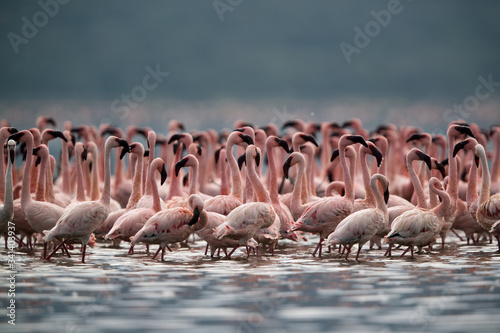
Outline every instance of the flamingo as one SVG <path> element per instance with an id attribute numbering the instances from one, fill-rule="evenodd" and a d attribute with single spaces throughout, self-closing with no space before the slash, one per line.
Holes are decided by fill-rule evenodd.
<path id="1" fill-rule="evenodd" d="M 489 170 L 485 150 L 482 145 L 478 144 L 475 148 L 475 156 L 478 156 L 481 164 L 482 172 L 482 183 L 478 202 L 478 206 L 476 216 L 477 221 L 482 228 L 492 233 L 495 238 L 497 239 L 499 251 L 500 251 L 500 229 L 497 223 L 500 219 L 500 193 L 490 195 L 490 185 L 491 183 Z"/>
<path id="2" fill-rule="evenodd" d="M 6 186 L 5 171 L 5 165 L 3 162 L 5 160 L 4 155 L 4 149 L 2 148 L 4 145 L 7 137 L 17 132 L 17 129 L 16 129 L 12 127 L 1 127 L 0 130 L 0 149 L 0 161 L 3 161 L 0 164 L 0 203 L 4 202 L 5 190 Z"/>
<path id="3" fill-rule="evenodd" d="M 232 182 L 231 193 L 228 195 L 219 195 L 205 201 L 205 210 L 219 213 L 227 216 L 231 211 L 242 204 L 243 197 L 242 182 L 237 162 L 232 153 L 233 147 L 235 145 L 253 144 L 253 141 L 251 137 L 238 131 L 234 131 L 228 137 L 226 145 L 226 156 L 231 176 Z"/>
<path id="4" fill-rule="evenodd" d="M 393 221 L 390 233 L 383 239 L 387 243 L 393 243 L 408 246 L 401 256 L 402 257 L 411 249 L 411 258 L 413 258 L 413 246 L 421 247 L 429 245 L 439 233 L 442 228 L 443 223 L 443 219 L 450 204 L 450 197 L 442 188 L 441 182 L 437 178 L 433 177 L 429 182 L 430 191 L 439 196 L 442 201 L 439 205 L 434 208 L 429 210 L 418 207 L 414 209 L 405 212 L 399 216 Z"/>
<path id="5" fill-rule="evenodd" d="M 369 147 L 363 137 L 358 135 L 346 135 L 342 136 L 339 142 L 339 152 L 340 162 L 343 170 L 346 192 L 344 197 L 326 197 L 312 203 L 302 214 L 296 222 L 293 230 L 300 230 L 315 233 L 319 233 L 320 239 L 313 253 L 314 257 L 317 251 L 320 258 L 321 257 L 322 245 L 323 240 L 332 232 L 342 220 L 350 214 L 353 208 L 354 194 L 352 180 L 345 158 L 345 151 L 347 146 L 359 143 L 366 147 Z"/>
<path id="6" fill-rule="evenodd" d="M 118 218 L 109 232 L 103 237 L 106 239 L 115 239 L 119 237 L 124 240 L 128 240 L 138 232 L 152 216 L 161 210 L 160 198 L 158 191 L 158 186 L 156 182 L 155 172 L 160 172 L 161 178 L 161 184 L 163 184 L 167 178 L 167 174 L 164 161 L 160 158 L 155 158 L 152 163 L 149 172 L 153 174 L 149 177 L 152 182 L 153 204 L 152 208 L 130 208 L 122 215 Z M 133 252 L 132 246 L 130 252 Z"/>
<path id="7" fill-rule="evenodd" d="M 8 229 L 9 223 L 12 219 L 14 214 L 13 185 L 12 168 L 15 157 L 15 141 L 9 140 L 7 144 L 8 151 L 8 155 L 7 168 L 4 180 L 5 187 L 3 193 L 4 201 L 3 199 L 3 204 L 0 204 L 0 235 L 4 234 Z M 0 162 L 0 164 L 3 164 L 3 158 Z M 0 175 L 1 179 L 4 175 Z"/>
<path id="8" fill-rule="evenodd" d="M 189 197 L 189 209 L 181 207 L 176 207 L 159 211 L 148 219 L 144 225 L 131 239 L 131 247 L 139 242 L 143 242 L 147 244 L 160 244 L 159 248 L 152 259 L 155 259 L 161 249 L 161 260 L 164 260 L 165 246 L 169 249 L 168 244 L 172 243 L 181 242 L 185 240 L 195 231 L 194 226 L 198 221 L 201 213 L 204 209 L 204 205 L 203 201 L 199 195 L 194 194 Z"/>
<path id="9" fill-rule="evenodd" d="M 94 201 L 87 201 L 79 203 L 64 211 L 64 213 L 53 228 L 45 232 L 44 240 L 47 242 L 57 237 L 65 239 L 60 246 L 71 239 L 81 240 L 82 246 L 82 263 L 85 263 L 85 257 L 86 247 L 93 232 L 108 216 L 110 209 L 110 160 L 111 150 L 120 146 L 128 151 L 129 146 L 126 141 L 115 136 L 111 136 L 106 140 L 105 147 L 105 165 L 104 186 L 100 200 Z M 46 259 L 49 260 L 54 253 L 58 250 L 59 245 Z"/>
<path id="10" fill-rule="evenodd" d="M 243 204 L 237 207 L 228 214 L 224 223 L 217 227 L 214 231 L 215 235 L 219 239 L 226 237 L 238 240 L 238 245 L 225 257 L 229 258 L 239 246 L 243 245 L 247 246 L 247 257 L 250 253 L 248 246 L 253 247 L 255 242 L 252 238 L 259 229 L 263 229 L 271 227 L 277 221 L 279 224 L 279 219 L 274 209 L 270 198 L 262 183 L 258 177 L 255 171 L 253 160 L 260 159 L 260 154 L 258 148 L 253 145 L 249 145 L 246 151 L 246 155 L 248 167 L 248 176 L 254 188 L 258 201 Z M 277 238 L 279 235 L 279 228 L 277 229 L 278 235 L 267 235 L 271 238 Z"/>
<path id="11" fill-rule="evenodd" d="M 9 138 L 9 140 L 13 140 L 19 143 L 25 143 L 27 148 L 27 153 L 25 165 L 25 170 L 22 183 L 22 193 L 20 203 L 25 218 L 33 229 L 40 234 L 45 230 L 53 228 L 64 211 L 64 208 L 50 202 L 38 201 L 33 200 L 30 191 L 31 164 L 33 159 L 33 136 L 30 131 L 24 130 L 13 134 Z M 46 177 L 45 162 L 41 167 L 41 173 L 42 177 Z M 46 255 L 47 243 L 45 243 L 44 248 L 43 259 Z M 39 179 L 40 183 L 44 183 L 45 179 Z"/>
<path id="12" fill-rule="evenodd" d="M 356 260 L 358 260 L 361 249 L 365 243 L 373 237 L 377 231 L 384 227 L 388 220 L 388 216 L 386 204 L 389 197 L 388 187 L 389 183 L 384 175 L 376 174 L 370 178 L 370 184 L 371 190 L 375 198 L 376 208 L 369 208 L 360 210 L 351 214 L 341 221 L 333 233 L 328 236 L 327 245 L 340 244 L 348 246 L 347 252 L 345 258 L 347 260 L 353 244 L 358 244 L 358 248 Z M 377 183 L 381 183 L 384 189 L 384 196 L 383 198 Z"/>
<path id="13" fill-rule="evenodd" d="M 367 141 L 368 147 L 360 146 L 359 151 L 359 155 L 365 191 L 365 199 L 357 199 L 355 200 L 352 212 L 374 207 L 376 204 L 375 195 L 371 188 L 371 183 L 370 176 L 366 159 L 366 155 L 369 154 L 375 157 L 377 161 L 377 166 L 380 167 L 383 158 L 381 152 L 377 148 L 373 142 Z"/>

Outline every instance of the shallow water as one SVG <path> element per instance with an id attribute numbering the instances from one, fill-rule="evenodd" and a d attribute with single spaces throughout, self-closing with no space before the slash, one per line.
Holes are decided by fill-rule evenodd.
<path id="1" fill-rule="evenodd" d="M 137 332 L 141 330 L 207 332 L 306 332 L 329 331 L 376 332 L 500 332 L 500 254 L 494 253 L 497 245 L 468 246 L 451 236 L 445 250 L 415 255 L 415 259 L 385 258 L 382 250 L 362 250 L 359 263 L 353 260 L 346 261 L 337 253 L 325 253 L 322 260 L 311 256 L 315 239 L 299 244 L 286 242 L 271 256 L 267 254 L 247 259 L 245 253 L 236 251 L 232 260 L 211 259 L 204 255 L 204 241 L 198 241 L 189 248 L 178 248 L 166 254 L 164 262 L 151 260 L 144 247 L 138 246 L 136 254 L 128 256 L 125 244 L 118 248 L 110 248 L 106 243 L 89 250 L 86 264 L 79 263 L 77 249 L 71 259 L 57 255 L 49 263 L 24 252 L 16 252 L 17 269 L 16 282 L 16 326 L 7 325 L 8 316 L 2 315 L 0 332 Z M 4 315 L 9 299 L 3 278 L 0 299 Z M 0 250 L 3 276 L 11 271 L 5 262 L 6 250 Z"/>

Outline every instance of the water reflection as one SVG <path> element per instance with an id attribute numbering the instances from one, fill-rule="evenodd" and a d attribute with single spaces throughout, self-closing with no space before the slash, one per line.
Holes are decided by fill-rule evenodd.
<path id="1" fill-rule="evenodd" d="M 343 260 L 338 253 L 326 253 L 323 259 L 313 258 L 310 254 L 316 240 L 312 239 L 309 243 L 299 245 L 290 243 L 278 249 L 274 257 L 267 255 L 246 259 L 241 251 L 231 260 L 211 259 L 203 255 L 204 244 L 197 242 L 189 248 L 179 248 L 168 254 L 165 262 L 155 261 L 141 247 L 133 256 L 125 256 L 126 248 L 110 248 L 101 243 L 91 251 L 87 264 L 82 265 L 74 258 L 55 257 L 50 263 L 25 253 L 17 253 L 18 267 L 16 301 L 18 305 L 15 329 L 4 320 L 0 325 L 1 331 L 30 332 L 112 332 L 136 332 L 140 330 L 247 332 L 335 331 L 376 332 L 417 332 L 498 331 L 500 327 L 500 255 L 494 252 L 495 245 L 463 246 L 456 242 L 443 251 L 417 255 L 415 259 L 385 258 L 382 250 L 364 251 L 360 262 Z M 8 302 L 7 293 L 2 293 L 0 299 L 3 309 Z M 7 254 L 2 248 L 1 257 Z"/>

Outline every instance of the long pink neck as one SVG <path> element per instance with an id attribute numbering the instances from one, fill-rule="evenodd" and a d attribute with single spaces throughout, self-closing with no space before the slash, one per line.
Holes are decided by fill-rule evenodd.
<path id="1" fill-rule="evenodd" d="M 466 200 L 469 206 L 472 202 L 477 202 L 479 198 L 477 191 L 477 182 L 478 176 L 477 178 L 478 169 L 473 159 L 469 172 L 469 178 L 467 191 L 466 196 Z"/>
<path id="2" fill-rule="evenodd" d="M 158 189 L 158 185 L 154 174 L 157 170 L 151 166 L 150 167 L 150 175 L 151 187 L 153 199 L 153 204 L 152 209 L 158 213 L 161 209 L 161 204 Z"/>
<path id="3" fill-rule="evenodd" d="M 198 179 L 199 163 L 196 157 L 194 157 L 194 162 L 192 166 L 191 167 L 191 176 L 190 191 L 190 195 L 193 194 L 198 194 Z"/>
<path id="4" fill-rule="evenodd" d="M 148 168 L 148 171 L 151 169 L 151 165 L 155 157 L 156 136 L 154 132 L 150 131 L 148 134 L 149 152 L 147 170 Z M 145 195 L 152 195 L 151 178 L 151 172 L 148 172 L 147 175 L 146 183 L 144 191 Z"/>
<path id="5" fill-rule="evenodd" d="M 33 158 L 33 139 L 27 139 L 26 144 L 27 154 L 24 167 L 24 173 L 22 183 L 21 206 L 23 207 L 27 204 L 31 203 L 32 199 L 30 189 L 31 179 L 31 166 Z"/>
<path id="6" fill-rule="evenodd" d="M 110 203 L 110 180 L 111 168 L 110 164 L 111 152 L 111 148 L 109 144 L 105 144 L 105 150 L 104 171 L 104 187 L 102 191 L 101 200 L 100 198 L 101 203 L 108 207 L 109 207 Z"/>
<path id="7" fill-rule="evenodd" d="M 302 204 L 301 194 L 302 188 L 302 186 L 303 176 L 305 168 L 305 159 L 302 154 L 302 158 L 300 158 L 298 162 L 299 166 L 298 170 L 297 177 L 293 190 L 292 194 L 291 205 L 295 207 L 299 207 L 303 208 L 306 206 Z"/>
<path id="8" fill-rule="evenodd" d="M 114 190 L 116 191 L 124 180 L 123 161 L 120 157 L 120 149 L 116 149 L 115 158 L 115 164 L 114 185 Z"/>
<path id="9" fill-rule="evenodd" d="M 341 139 L 341 143 L 339 145 L 339 156 L 342 169 L 343 173 L 345 188 L 345 197 L 352 202 L 354 201 L 354 193 L 353 182 L 351 176 L 351 174 L 347 165 L 345 151 L 345 150 L 347 146 Z M 351 167 L 355 167 L 354 166 L 355 163 L 351 163 Z"/>
<path id="10" fill-rule="evenodd" d="M 226 150 L 227 149 L 222 149 L 220 152 L 219 157 L 220 178 L 221 181 L 220 192 L 221 195 L 229 195 L 229 184 L 227 174 Z"/>
<path id="11" fill-rule="evenodd" d="M 132 191 L 128 202 L 126 208 L 129 209 L 135 205 L 136 205 L 142 196 L 142 188 L 143 168 L 144 164 L 143 159 L 143 151 L 138 154 L 134 154 L 136 158 L 133 182 L 132 187 Z"/>
<path id="12" fill-rule="evenodd" d="M 438 189 L 431 185 L 430 190 L 431 191 L 438 195 L 441 199 L 442 200 L 440 204 L 431 210 L 440 218 L 442 218 L 446 213 L 448 209 L 451 202 L 450 199 L 449 195 L 444 191 L 442 191 Z"/>
<path id="13" fill-rule="evenodd" d="M 458 169 L 457 162 L 456 158 L 453 158 L 453 152 L 455 141 L 455 137 L 448 132 L 448 154 L 449 176 L 449 180 L 447 188 L 447 192 L 450 197 L 450 205 L 454 208 L 456 204 L 458 197 Z"/>
<path id="14" fill-rule="evenodd" d="M 329 159 L 331 155 L 331 148 L 329 135 L 330 131 L 330 126 L 326 124 L 322 124 L 321 129 L 322 140 L 321 161 L 321 170 L 320 175 L 321 179 L 325 179 L 327 175 L 327 167 L 329 163 Z"/>
<path id="15" fill-rule="evenodd" d="M 362 146 L 360 148 L 359 154 L 361 165 L 362 174 L 364 187 L 365 191 L 365 201 L 372 206 L 376 204 L 376 200 L 373 189 L 372 189 L 371 185 L 370 176 L 369 172 L 368 165 L 366 158 L 367 153 L 365 149 L 364 150 Z M 375 184 L 377 184 L 376 181 Z"/>
<path id="16" fill-rule="evenodd" d="M 423 190 L 422 185 L 419 178 L 416 173 L 413 167 L 413 164 L 414 158 L 408 154 L 406 160 L 406 164 L 409 175 L 415 191 L 417 195 L 417 199 L 418 207 L 425 208 L 423 209 L 428 209 L 428 205 L 426 199 L 425 194 Z"/>
<path id="17" fill-rule="evenodd" d="M 76 200 L 80 202 L 86 201 L 85 200 L 85 193 L 84 184 L 83 173 L 81 155 L 80 153 L 76 153 L 75 159 L 76 165 L 77 186 L 77 193 Z M 99 167 L 96 164 L 95 167 Z"/>
<path id="18" fill-rule="evenodd" d="M 172 176 L 169 191 L 168 197 L 166 198 L 170 199 L 175 196 L 183 196 L 184 194 L 182 190 L 182 177 L 180 173 L 177 177 L 175 174 L 175 164 L 180 161 L 183 148 L 182 149 L 182 144 L 180 141 L 179 143 L 171 169 L 171 173 L 170 173 Z"/>
<path id="19" fill-rule="evenodd" d="M 52 155 L 48 155 L 47 163 L 46 180 L 45 178 L 46 185 L 45 196 L 47 201 L 53 203 L 55 203 L 55 195 L 53 185 L 53 175 L 55 168 L 55 163 L 56 163 L 55 159 Z"/>
<path id="20" fill-rule="evenodd" d="M 486 157 L 485 152 L 484 150 L 480 150 L 480 156 L 479 154 L 481 164 L 482 174 L 482 184 L 480 193 L 479 202 L 480 206 L 482 204 L 489 199 L 490 194 L 490 190 L 491 180 Z"/>
<path id="21" fill-rule="evenodd" d="M 35 195 L 35 200 L 38 201 L 46 201 L 46 185 L 47 171 L 46 167 L 47 163 L 47 157 L 49 156 L 43 156 L 40 165 L 39 176 L 36 190 Z"/>
<path id="22" fill-rule="evenodd" d="M 233 154 L 233 148 L 234 144 L 233 140 L 228 140 L 226 150 L 226 155 L 229 168 L 232 181 L 230 196 L 235 197 L 241 201 L 243 197 L 242 188 L 242 182 L 237 162 Z"/>
<path id="23" fill-rule="evenodd" d="M 69 158 L 68 144 L 67 142 L 63 140 L 62 142 L 61 163 L 62 185 L 62 192 L 68 195 L 71 195 L 70 179 L 70 175 Z"/>
<path id="24" fill-rule="evenodd" d="M 99 177 L 97 168 L 94 168 L 95 165 L 98 164 L 97 156 L 98 154 L 96 150 L 95 153 L 96 154 L 92 154 L 94 160 L 94 156 L 95 156 L 96 160 L 93 161 L 93 166 L 91 172 L 91 180 L 90 178 L 91 184 L 91 196 L 90 194 L 91 200 L 98 200 L 100 195 L 101 195 L 99 188 Z M 106 168 L 105 167 L 104 172 L 106 172 Z M 106 155 L 103 157 L 106 158 Z M 109 156 L 108 159 L 110 158 Z"/>
<path id="25" fill-rule="evenodd" d="M 370 181 L 371 192 L 372 192 L 374 196 L 374 200 L 376 204 L 377 209 L 381 210 L 385 213 L 387 213 L 387 207 L 385 203 L 384 198 L 382 194 L 379 185 L 378 187 L 378 182 L 382 180 L 383 178 L 379 176 L 381 175 L 375 175 Z"/>
<path id="26" fill-rule="evenodd" d="M 259 202 L 263 202 L 271 204 L 271 200 L 270 197 L 261 181 L 256 172 L 256 167 L 254 159 L 249 159 L 251 160 L 247 161 L 248 165 L 247 172 L 247 177 L 250 181 Z"/>
<path id="27" fill-rule="evenodd" d="M 6 185 L 5 178 L 5 166 L 3 161 L 5 160 L 3 146 L 8 136 L 9 132 L 5 130 L 0 130 L 0 145 L 3 149 L 0 149 L 0 196 L 0 202 L 4 202 L 5 198 L 5 189 Z"/>
<path id="28" fill-rule="evenodd" d="M 274 148 L 270 142 L 266 142 L 266 149 L 268 161 L 269 186 L 269 193 L 270 199 L 273 204 L 279 204 L 278 181 L 274 150 Z"/>

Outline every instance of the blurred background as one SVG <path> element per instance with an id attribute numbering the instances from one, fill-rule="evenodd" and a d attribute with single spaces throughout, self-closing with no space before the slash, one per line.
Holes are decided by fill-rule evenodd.
<path id="1" fill-rule="evenodd" d="M 417 125 L 430 132 L 442 132 L 449 121 L 461 118 L 485 127 L 500 122 L 500 19 L 500 1 L 319 1 L 279 0 L 103 1 L 54 0 L 24 1 L 13 0 L 0 2 L 0 118 L 19 128 L 33 127 L 37 115 L 52 115 L 61 127 L 64 120 L 97 125 L 106 122 L 121 126 L 130 124 L 147 125 L 160 132 L 165 131 L 169 120 L 177 119 L 186 123 L 187 129 L 224 128 L 241 119 L 260 125 L 272 122 L 279 126 L 285 121 L 294 118 L 317 122 L 325 120 L 339 122 L 358 116 L 369 130 L 384 122 Z"/>

